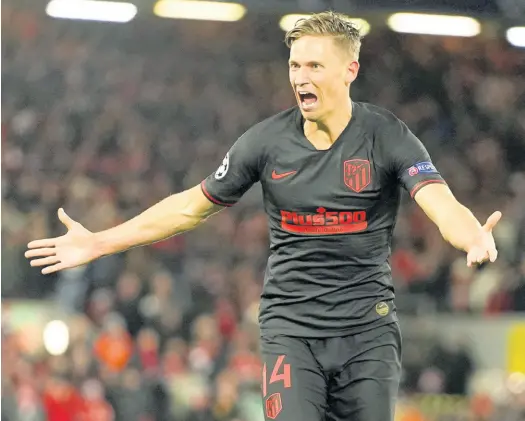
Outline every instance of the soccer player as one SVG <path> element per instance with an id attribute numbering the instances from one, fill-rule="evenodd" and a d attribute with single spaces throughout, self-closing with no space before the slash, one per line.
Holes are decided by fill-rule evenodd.
<path id="1" fill-rule="evenodd" d="M 97 258 L 155 242 L 192 229 L 223 208 L 234 205 L 254 183 L 261 182 L 270 229 L 270 254 L 260 306 L 261 350 L 263 360 L 262 389 L 265 418 L 286 421 L 392 421 L 400 374 L 401 338 L 397 319 L 389 259 L 392 234 L 400 201 L 401 187 L 407 190 L 451 245 L 466 252 L 468 266 L 497 259 L 492 230 L 501 217 L 500 211 L 492 214 L 483 227 L 468 209 L 458 202 L 433 164 L 424 146 L 402 121 L 383 108 L 350 100 L 349 90 L 359 71 L 360 32 L 343 16 L 329 11 L 300 21 L 286 35 L 286 43 L 290 47 L 289 78 L 298 106 L 273 116 L 251 128 L 238 139 L 226 155 L 219 168 L 199 185 L 165 199 L 131 220 L 105 231 L 92 233 L 60 209 L 57 215 L 69 230 L 64 236 L 30 242 L 26 257 L 45 274 L 85 264 Z"/>

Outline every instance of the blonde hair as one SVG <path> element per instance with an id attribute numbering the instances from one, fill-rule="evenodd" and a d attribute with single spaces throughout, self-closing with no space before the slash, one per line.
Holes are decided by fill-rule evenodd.
<path id="1" fill-rule="evenodd" d="M 360 50 L 362 37 L 359 29 L 355 24 L 351 22 L 349 17 L 345 15 L 331 11 L 310 15 L 308 18 L 303 18 L 298 20 L 293 28 L 286 33 L 284 42 L 290 48 L 293 42 L 304 36 L 328 36 L 333 37 L 336 43 L 351 54 L 352 58 L 358 60 Z"/>

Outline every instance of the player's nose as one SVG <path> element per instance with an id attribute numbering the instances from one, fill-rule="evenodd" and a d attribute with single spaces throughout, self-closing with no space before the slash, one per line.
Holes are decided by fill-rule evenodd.
<path id="1" fill-rule="evenodd" d="M 302 69 L 298 69 L 295 75 L 295 85 L 298 87 L 303 87 L 309 83 L 310 81 L 309 75 L 307 69 L 301 68 Z"/>

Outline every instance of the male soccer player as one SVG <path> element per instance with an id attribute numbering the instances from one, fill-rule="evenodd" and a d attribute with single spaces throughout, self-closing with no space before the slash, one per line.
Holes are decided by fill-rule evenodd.
<path id="1" fill-rule="evenodd" d="M 103 256 L 159 241 L 192 229 L 222 208 L 234 205 L 254 183 L 261 181 L 271 234 L 269 258 L 260 308 L 261 350 L 263 360 L 262 387 L 264 411 L 267 420 L 298 421 L 392 421 L 400 374 L 401 338 L 397 321 L 389 260 L 391 240 L 400 199 L 400 187 L 404 187 L 438 227 L 444 238 L 455 247 L 466 252 L 468 266 L 497 258 L 492 230 L 502 215 L 496 211 L 482 227 L 471 212 L 457 201 L 434 166 L 423 145 L 398 118 L 384 109 L 365 103 L 352 102 L 348 90 L 359 72 L 358 56 L 361 42 L 359 31 L 341 15 L 325 12 L 300 21 L 286 35 L 286 43 L 290 48 L 289 77 L 298 105 L 257 124 L 240 137 L 227 154 L 219 168 L 198 186 L 165 199 L 129 221 L 106 231 L 92 233 L 59 209 L 58 216 L 69 230 L 64 236 L 30 242 L 26 255 L 34 266 L 45 266 L 42 272 L 46 274 L 84 264 Z"/>

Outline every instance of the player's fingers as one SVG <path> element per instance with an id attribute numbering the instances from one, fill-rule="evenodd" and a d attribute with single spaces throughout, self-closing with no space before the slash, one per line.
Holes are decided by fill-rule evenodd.
<path id="1" fill-rule="evenodd" d="M 75 221 L 66 214 L 63 208 L 60 208 L 58 211 L 58 217 L 61 222 L 68 228 L 68 230 L 72 228 L 75 223 Z"/>
<path id="2" fill-rule="evenodd" d="M 46 248 L 55 247 L 57 238 L 47 238 L 49 239 L 44 239 L 32 241 L 26 246 L 30 249 Z"/>
<path id="3" fill-rule="evenodd" d="M 489 259 L 489 255 L 488 251 L 484 252 L 483 252 L 477 255 L 473 262 L 474 265 L 480 265 L 484 263 Z"/>
<path id="4" fill-rule="evenodd" d="M 59 263 L 52 266 L 49 266 L 43 269 L 42 269 L 41 273 L 44 274 L 49 274 L 62 270 L 66 268 L 66 266 L 61 263 Z"/>
<path id="5" fill-rule="evenodd" d="M 474 263 L 474 259 L 472 257 L 470 253 L 467 257 L 467 267 L 469 267 L 469 268 L 473 267 Z"/>
<path id="6" fill-rule="evenodd" d="M 55 254 L 56 250 L 56 248 L 40 248 L 36 249 L 32 249 L 25 252 L 25 258 L 44 257 L 51 256 Z"/>
<path id="7" fill-rule="evenodd" d="M 489 259 L 492 263 L 496 261 L 498 255 L 498 251 L 496 249 L 492 249 L 488 251 L 489 257 Z"/>
<path id="8" fill-rule="evenodd" d="M 488 249 L 487 251 L 481 252 L 477 257 L 477 263 L 482 263 L 486 261 L 489 257 L 489 254 Z"/>
<path id="9" fill-rule="evenodd" d="M 488 218 L 483 228 L 488 232 L 492 231 L 492 230 L 500 220 L 502 216 L 502 214 L 500 211 L 496 211 Z"/>
<path id="10" fill-rule="evenodd" d="M 29 264 L 34 267 L 37 266 L 42 266 L 55 264 L 61 261 L 59 259 L 57 256 L 52 256 L 44 258 L 33 260 Z"/>
<path id="11" fill-rule="evenodd" d="M 481 264 L 486 261 L 489 257 L 489 255 L 487 251 L 474 251 L 476 252 L 472 252 L 467 255 L 467 265 L 468 267 L 472 267 Z"/>
<path id="12" fill-rule="evenodd" d="M 477 260 L 472 260 L 472 259 L 467 262 L 467 266 L 470 268 L 476 267 L 479 264 Z"/>

